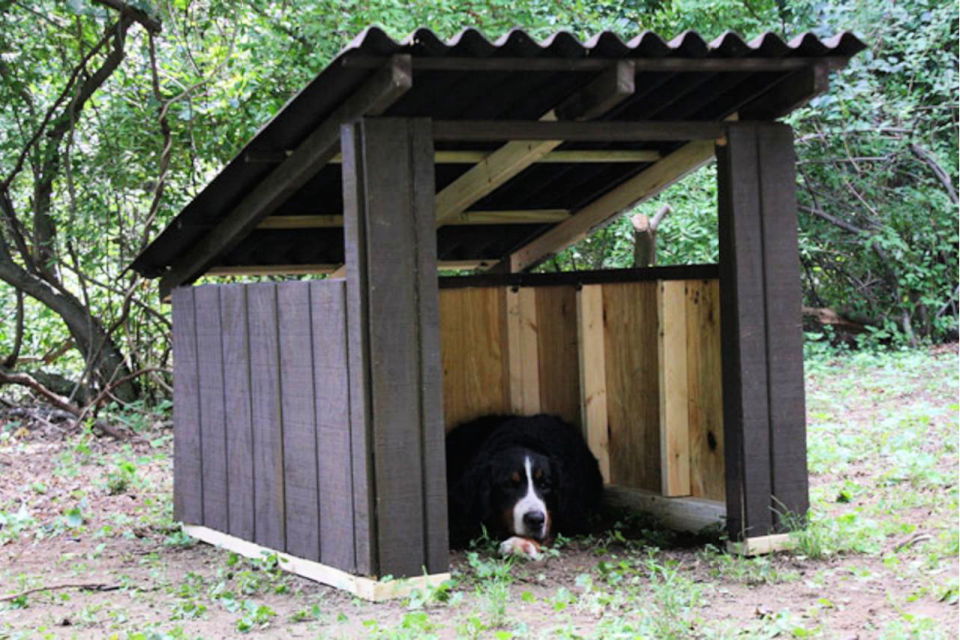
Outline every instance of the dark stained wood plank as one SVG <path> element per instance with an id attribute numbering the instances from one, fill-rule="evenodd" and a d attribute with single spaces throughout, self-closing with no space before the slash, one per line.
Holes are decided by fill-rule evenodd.
<path id="1" fill-rule="evenodd" d="M 242 539 L 252 541 L 254 537 L 254 492 L 253 423 L 251 417 L 250 366 L 247 320 L 246 286 L 242 285 L 220 285 L 219 289 L 223 352 L 224 398 L 226 410 L 226 430 L 227 479 L 229 491 L 229 533 Z"/>
<path id="2" fill-rule="evenodd" d="M 226 439 L 226 415 L 224 403 L 222 336 L 220 317 L 219 288 L 215 285 L 196 287 L 195 294 L 200 406 L 204 496 L 203 525 L 221 531 L 227 531 L 229 526 Z"/>
<path id="3" fill-rule="evenodd" d="M 795 162 L 792 131 L 787 125 L 769 124 L 757 128 L 757 144 L 762 171 L 760 196 L 762 204 L 766 308 L 771 462 L 773 503 L 771 507 L 777 514 L 787 512 L 805 517 L 809 505 L 806 454 L 805 406 L 804 393 L 801 300 L 801 282 L 798 245 Z M 777 529 L 782 531 L 790 522 L 789 518 L 786 523 L 779 522 Z"/>
<path id="4" fill-rule="evenodd" d="M 200 411 L 194 292 L 193 287 L 179 287 L 172 292 L 174 379 L 174 518 L 189 524 L 201 524 L 203 520 L 202 467 L 202 450 L 200 432 Z"/>
<path id="5" fill-rule="evenodd" d="M 603 284 L 603 307 L 605 334 L 605 364 L 607 384 L 610 466 L 611 484 L 659 492 L 661 487 L 660 452 L 657 288 L 657 282 Z"/>
<path id="6" fill-rule="evenodd" d="M 320 518 L 319 526 L 321 563 L 346 571 L 354 571 L 356 567 L 353 527 L 353 490 L 352 457 L 350 434 L 346 329 L 345 284 L 341 278 L 325 281 L 310 281 L 311 317 L 313 340 L 314 393 L 316 420 L 316 446 L 318 462 Z"/>
<path id="7" fill-rule="evenodd" d="M 426 122 L 382 118 L 346 126 L 343 139 L 345 214 L 345 236 L 347 248 L 348 326 L 362 329 L 351 337 L 351 408 L 364 397 L 364 413 L 351 423 L 354 430 L 364 429 L 373 452 L 376 522 L 369 538 L 374 541 L 375 573 L 400 576 L 417 574 L 444 563 L 439 523 L 427 519 L 446 518 L 435 477 L 443 468 L 443 449 L 434 445 L 442 435 L 442 415 L 440 407 L 440 353 L 435 337 L 426 335 L 436 320 L 435 246 L 432 170 L 433 151 Z M 365 386 L 353 379 L 354 367 L 361 367 L 367 378 Z"/>
<path id="8" fill-rule="evenodd" d="M 367 298 L 368 279 L 366 234 L 367 222 L 363 210 L 365 206 L 363 160 L 363 145 L 358 125 L 343 125 L 341 132 L 342 178 L 344 209 L 344 240 L 345 248 L 347 323 L 348 380 L 353 484 L 353 526 L 356 569 L 359 574 L 374 575 L 378 570 L 375 541 L 376 527 L 374 504 L 372 425 L 369 388 L 370 382 L 370 347 L 368 333 L 369 304 Z"/>
<path id="9" fill-rule="evenodd" d="M 766 332 L 763 247 L 757 141 L 753 125 L 734 123 L 729 128 L 726 145 L 718 147 L 718 175 L 721 315 L 722 323 L 724 424 L 726 463 L 727 520 L 728 532 L 733 539 L 766 535 L 771 530 L 772 518 L 770 507 L 771 486 Z"/>
<path id="10" fill-rule="evenodd" d="M 309 282 L 283 282 L 277 284 L 277 299 L 281 408 L 284 456 L 283 461 L 285 510 L 286 514 L 286 551 L 296 556 L 316 561 L 320 560 L 320 526 L 317 449 L 315 423 L 315 414 L 311 306 Z"/>
<path id="11" fill-rule="evenodd" d="M 544 413 L 554 414 L 575 425 L 581 425 L 579 359 L 576 288 L 572 286 L 538 288 L 535 292 L 536 296 L 537 331 L 539 366 L 540 409 Z"/>
<path id="12" fill-rule="evenodd" d="M 254 428 L 255 506 L 255 542 L 269 548 L 279 550 L 285 549 L 285 510 L 283 463 L 284 450 L 280 394 L 280 370 L 277 325 L 277 286 L 269 282 L 247 285 L 247 303 L 250 355 L 251 412 Z"/>
<path id="13" fill-rule="evenodd" d="M 699 265 L 683 265 L 652 267 L 636 269 L 614 269 L 593 271 L 532 273 L 487 273 L 469 276 L 452 276 L 440 278 L 439 285 L 441 290 L 468 287 L 527 287 L 598 284 L 617 282 L 631 282 L 661 280 L 715 279 L 719 276 L 718 264 L 701 264 Z"/>
<path id="14" fill-rule="evenodd" d="M 419 322 L 416 300 L 418 292 L 414 201 L 410 157 L 409 131 L 402 121 L 366 120 L 361 123 L 365 149 L 364 188 L 367 250 L 377 258 L 368 262 L 368 288 L 370 356 L 370 386 L 377 499 L 377 547 L 381 574 L 412 575 L 422 573 L 425 562 L 424 515 L 420 413 Z"/>
<path id="15" fill-rule="evenodd" d="M 725 123 L 715 122 L 659 121 L 652 122 L 630 121 L 597 121 L 591 122 L 500 120 L 440 120 L 432 122 L 434 138 L 439 141 L 547 140 L 603 142 L 612 141 L 666 141 L 709 140 L 719 138 L 723 133 Z"/>
<path id="16" fill-rule="evenodd" d="M 436 217 L 434 211 L 435 193 L 432 133 L 430 120 L 418 119 L 408 123 L 411 170 L 409 187 L 413 193 L 412 213 L 415 236 L 413 248 L 416 264 L 416 291 L 414 314 L 418 320 L 418 366 L 421 440 L 420 445 L 422 460 L 424 561 L 426 571 L 431 574 L 445 572 L 449 567 L 449 553 L 443 395 L 443 376 L 441 351 L 438 279 L 434 275 L 437 269 Z"/>

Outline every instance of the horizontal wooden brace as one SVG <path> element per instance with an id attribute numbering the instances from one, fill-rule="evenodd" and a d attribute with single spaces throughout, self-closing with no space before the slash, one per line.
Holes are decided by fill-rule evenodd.
<path id="1" fill-rule="evenodd" d="M 640 163 L 653 162 L 661 158 L 661 154 L 654 150 L 562 150 L 549 152 L 535 162 L 539 164 L 546 163 Z M 490 155 L 491 151 L 479 150 L 455 150 L 451 151 L 435 151 L 435 164 L 474 164 L 483 160 Z M 249 163 L 278 163 L 283 161 L 291 152 L 252 152 L 245 153 L 244 160 Z M 342 156 L 338 154 L 332 158 L 331 163 L 336 164 L 342 163 Z"/>
<path id="2" fill-rule="evenodd" d="M 554 223 L 563 221 L 570 217 L 570 211 L 563 209 L 543 209 L 538 210 L 471 211 L 463 213 L 447 222 L 450 225 L 481 225 Z M 257 229 L 297 229 L 320 228 L 338 228 L 343 226 L 343 216 L 339 214 L 310 214 L 308 215 L 279 215 L 269 216 L 260 222 Z"/>
<path id="3" fill-rule="evenodd" d="M 817 62 L 827 64 L 834 68 L 840 68 L 848 63 L 849 58 L 841 56 L 825 56 L 817 58 L 778 58 L 756 57 L 726 58 L 686 58 L 674 57 L 652 58 L 629 58 L 638 72 L 764 72 L 787 71 L 805 67 Z M 546 58 L 492 57 L 484 58 L 462 57 L 414 57 L 413 62 L 414 71 L 479 71 L 493 72 L 502 71 L 533 72 L 594 71 L 606 70 L 617 63 L 617 59 L 591 58 Z M 342 64 L 347 67 L 358 68 L 377 68 L 385 62 L 383 57 L 365 56 L 345 59 Z"/>
<path id="4" fill-rule="evenodd" d="M 624 141 L 635 142 L 658 141 L 712 140 L 722 137 L 726 126 L 723 122 L 653 121 L 596 121 L 592 122 L 499 120 L 434 120 L 433 125 L 434 139 L 440 141 L 546 140 L 609 142 Z"/>
<path id="5" fill-rule="evenodd" d="M 325 274 L 334 274 L 342 266 L 338 264 L 283 264 L 281 265 L 240 265 L 218 266 L 213 267 L 204 274 L 208 276 L 275 276 Z M 492 266 L 497 262 L 497 258 L 439 261 L 437 265 L 438 269 L 447 270 L 463 270 L 478 269 Z"/>

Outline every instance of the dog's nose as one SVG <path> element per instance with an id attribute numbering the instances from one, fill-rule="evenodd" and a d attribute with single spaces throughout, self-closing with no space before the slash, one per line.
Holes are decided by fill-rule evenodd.
<path id="1" fill-rule="evenodd" d="M 533 530 L 538 531 L 543 525 L 545 521 L 545 516 L 543 512 L 539 511 L 527 511 L 523 517 L 523 521 L 526 527 Z"/>

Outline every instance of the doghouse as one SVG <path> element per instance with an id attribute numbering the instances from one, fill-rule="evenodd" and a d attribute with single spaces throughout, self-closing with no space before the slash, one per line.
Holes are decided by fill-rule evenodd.
<path id="1" fill-rule="evenodd" d="M 583 44 L 564 32 L 539 43 L 517 30 L 493 44 L 472 29 L 447 42 L 422 29 L 400 44 L 371 27 L 284 107 L 136 259 L 133 269 L 160 282 L 161 295 L 172 299 L 175 372 L 175 514 L 192 536 L 251 555 L 273 549 L 291 570 L 374 599 L 445 578 L 448 564 L 443 428 L 494 411 L 553 412 L 581 426 L 602 467 L 612 500 L 656 511 L 670 525 L 694 529 L 720 523 L 731 538 L 753 552 L 775 547 L 787 526 L 808 509 L 794 154 L 791 128 L 774 121 L 826 89 L 829 70 L 841 68 L 864 46 L 850 33 L 822 41 L 808 34 L 787 43 L 770 33 L 748 44 L 732 33 L 708 44 L 693 32 L 668 42 L 648 32 L 626 43 L 608 32 Z M 535 265 L 716 157 L 718 171 L 720 264 L 574 273 L 528 273 Z M 188 286 L 203 275 L 265 275 L 330 273 L 328 279 Z M 480 269 L 480 275 L 440 278 L 437 269 Z"/>

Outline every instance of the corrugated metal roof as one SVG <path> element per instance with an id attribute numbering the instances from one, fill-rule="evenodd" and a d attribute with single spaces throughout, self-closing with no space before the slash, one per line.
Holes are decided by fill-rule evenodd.
<path id="1" fill-rule="evenodd" d="M 730 32 L 708 43 L 692 30 L 668 41 L 649 31 L 626 41 L 606 31 L 582 43 L 565 31 L 538 42 L 521 30 L 513 30 L 493 42 L 471 28 L 444 42 L 429 29 L 419 29 L 399 43 L 375 26 L 364 31 L 279 112 L 189 204 L 133 263 L 133 269 L 148 277 L 159 277 L 201 238 L 274 168 L 286 151 L 294 148 L 375 72 L 386 56 L 408 53 L 413 59 L 413 86 L 382 115 L 457 120 L 490 119 L 535 120 L 603 72 L 603 65 L 618 60 L 636 60 L 636 92 L 598 120 L 665 120 L 716 121 L 763 102 L 806 63 L 828 62 L 834 69 L 865 47 L 854 35 L 845 32 L 823 41 L 809 32 L 787 42 L 770 32 L 748 42 Z M 534 164 L 471 207 L 476 210 L 578 209 L 650 166 L 648 162 L 580 164 Z M 330 228 L 302 231 L 256 229 L 215 262 L 221 265 L 318 264 L 343 262 L 342 232 Z M 544 232 L 551 224 L 449 226 L 438 229 L 438 255 L 441 260 L 502 257 Z M 341 214 L 342 202 L 339 166 L 331 162 L 271 215 Z M 648 150 L 666 154 L 679 146 L 679 142 L 566 143 L 559 150 L 590 149 Z M 436 183 L 438 191 L 471 168 L 469 164 L 436 164 Z M 437 143 L 437 150 L 489 150 L 499 145 L 487 143 Z M 704 63 L 688 69 L 648 61 L 699 60 Z M 473 70 L 442 64 L 459 58 L 478 61 Z M 746 61 L 794 60 L 797 64 L 744 66 Z M 509 68 L 481 62 L 522 58 L 522 64 Z"/>

